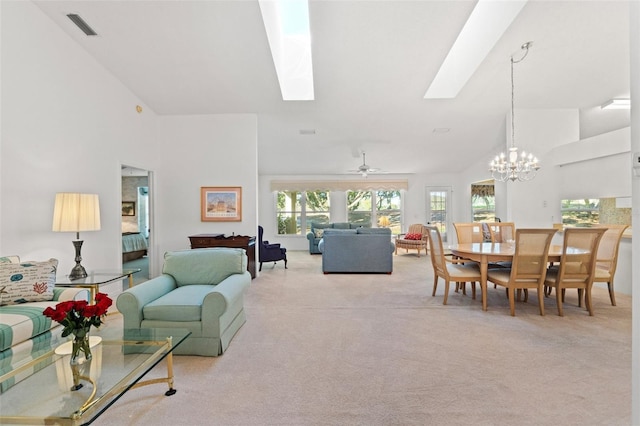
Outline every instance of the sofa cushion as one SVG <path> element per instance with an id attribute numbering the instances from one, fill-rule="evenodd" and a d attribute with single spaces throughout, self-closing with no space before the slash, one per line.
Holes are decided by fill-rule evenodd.
<path id="1" fill-rule="evenodd" d="M 320 228 L 316 228 L 318 229 L 314 229 L 314 234 L 315 238 L 322 238 L 324 233 L 324 229 Z"/>
<path id="2" fill-rule="evenodd" d="M 171 276 L 175 279 L 177 286 L 190 285 L 216 285 L 231 275 L 240 273 L 244 273 L 247 269 L 247 258 L 244 249 L 216 247 L 217 248 L 205 248 L 189 250 L 174 251 L 165 253 L 165 261 L 162 272 Z"/>
<path id="3" fill-rule="evenodd" d="M 324 235 L 337 234 L 357 234 L 357 229 L 350 229 L 339 228 L 335 229 L 325 229 L 324 234 Z"/>
<path id="4" fill-rule="evenodd" d="M 48 330 L 52 327 L 52 320 L 43 315 L 43 310 L 49 306 L 54 307 L 56 302 L 35 302 L 33 303 L 7 306 L 3 307 L 0 316 L 0 350 L 4 350 L 19 343 L 27 340 L 35 336 Z"/>
<path id="5" fill-rule="evenodd" d="M 338 222 L 337 223 L 333 223 L 333 228 L 336 229 L 350 229 L 352 228 L 352 224 L 347 222 L 346 223 L 342 223 Z"/>
<path id="6" fill-rule="evenodd" d="M 12 348 L 37 336 L 50 329 L 57 328 L 59 324 L 49 318 L 44 316 L 42 312 L 48 307 L 55 307 L 59 302 L 71 300 L 88 300 L 90 292 L 86 289 L 74 288 L 55 288 L 53 301 L 33 302 L 22 304 L 4 306 L 0 307 L 0 351 Z"/>
<path id="7" fill-rule="evenodd" d="M 211 292 L 214 287 L 210 285 L 187 285 L 178 288 L 166 294 L 144 306 L 143 311 L 144 320 L 151 320 L 174 321 L 178 322 L 197 321 L 201 320 L 201 310 L 205 296 Z"/>
<path id="8" fill-rule="evenodd" d="M 23 262 L 18 264 L 10 263 L 0 263 L 0 305 L 10 305 L 31 302 L 47 301 L 53 299 L 53 290 L 55 285 L 56 273 L 58 262 L 55 258 L 42 262 Z"/>
<path id="9" fill-rule="evenodd" d="M 357 228 L 356 232 L 358 233 L 356 234 L 365 234 L 369 235 L 371 234 L 378 235 L 382 234 L 383 235 L 391 235 L 391 230 L 388 228 Z"/>

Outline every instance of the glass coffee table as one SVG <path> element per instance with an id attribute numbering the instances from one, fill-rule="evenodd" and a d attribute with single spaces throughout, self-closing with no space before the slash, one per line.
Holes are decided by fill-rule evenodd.
<path id="1" fill-rule="evenodd" d="M 163 382 L 169 387 L 164 395 L 170 396 L 176 392 L 173 386 L 173 367 L 172 350 L 179 345 L 192 333 L 188 330 L 176 329 L 148 329 L 124 330 L 118 323 L 110 325 L 105 323 L 98 329 L 92 329 L 92 360 L 80 367 L 80 388 L 75 391 L 68 352 L 59 350 L 68 338 L 55 337 L 26 355 L 13 357 L 11 365 L 1 370 L 0 383 L 3 389 L 9 386 L 0 396 L 0 424 L 45 424 L 78 425 L 91 423 L 130 389 Z M 168 376 L 142 381 L 143 377 L 165 358 Z"/>
<path id="2" fill-rule="evenodd" d="M 68 275 L 56 281 L 55 286 L 58 287 L 83 288 L 89 289 L 90 293 L 90 303 L 94 303 L 96 293 L 98 292 L 101 286 L 112 283 L 119 280 L 123 280 L 128 278 L 128 285 L 130 289 L 133 285 L 133 274 L 140 272 L 140 269 L 128 269 L 120 271 L 93 271 L 89 272 L 87 277 L 78 279 L 70 279 Z"/>

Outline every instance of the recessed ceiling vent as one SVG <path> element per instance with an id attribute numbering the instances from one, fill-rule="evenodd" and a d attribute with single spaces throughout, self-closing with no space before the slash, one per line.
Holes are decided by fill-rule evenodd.
<path id="1" fill-rule="evenodd" d="M 79 15 L 75 14 L 67 14 L 67 17 L 81 30 L 88 36 L 96 36 L 97 34 Z"/>

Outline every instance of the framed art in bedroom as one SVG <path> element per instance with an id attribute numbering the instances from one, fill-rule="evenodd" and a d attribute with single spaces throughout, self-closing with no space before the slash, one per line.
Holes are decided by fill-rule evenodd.
<path id="1" fill-rule="evenodd" d="M 242 221 L 242 187 L 201 187 L 201 221 Z"/>
<path id="2" fill-rule="evenodd" d="M 135 202 L 131 201 L 123 201 L 122 204 L 122 216 L 135 216 Z"/>

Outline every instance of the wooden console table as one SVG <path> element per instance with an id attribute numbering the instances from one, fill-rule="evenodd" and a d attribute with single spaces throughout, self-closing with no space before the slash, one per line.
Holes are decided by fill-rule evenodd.
<path id="1" fill-rule="evenodd" d="M 246 251 L 248 259 L 247 270 L 250 272 L 252 279 L 256 277 L 255 246 L 255 237 L 236 235 L 225 237 L 224 234 L 196 234 L 188 237 L 191 243 L 191 249 L 214 247 L 219 247 L 242 248 Z"/>

